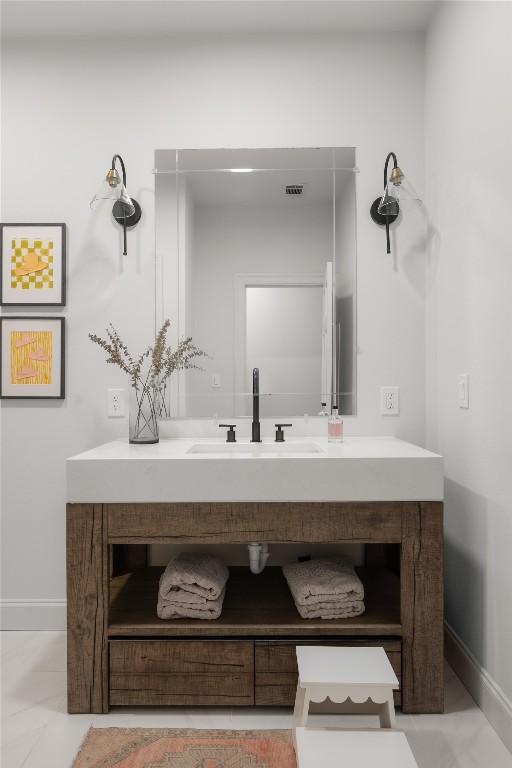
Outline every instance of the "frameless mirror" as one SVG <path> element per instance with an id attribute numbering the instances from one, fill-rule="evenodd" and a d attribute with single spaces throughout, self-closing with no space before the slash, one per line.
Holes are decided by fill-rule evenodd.
<path id="1" fill-rule="evenodd" d="M 200 360 L 202 370 L 184 370 L 172 375 L 169 409 L 171 417 L 249 417 L 252 405 L 252 369 L 260 369 L 261 417 L 286 417 L 318 414 L 324 402 L 327 409 L 337 403 L 342 414 L 355 414 L 356 227 L 355 212 L 355 148 L 320 148 L 316 149 L 157 150 L 155 158 L 157 281 L 156 289 L 158 320 L 170 317 L 172 343 L 189 336 L 209 356 Z"/>

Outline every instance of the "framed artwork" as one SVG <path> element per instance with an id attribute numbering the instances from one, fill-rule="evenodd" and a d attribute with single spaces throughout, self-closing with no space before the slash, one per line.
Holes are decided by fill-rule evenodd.
<path id="1" fill-rule="evenodd" d="M 66 299 L 66 224 L 6 224 L 0 224 L 0 301 L 1 305 L 64 306 Z"/>
<path id="2" fill-rule="evenodd" d="M 60 317 L 2 316 L 0 320 L 0 398 L 22 398 L 27 399 L 42 398 L 63 399 L 65 395 L 65 319 Z"/>

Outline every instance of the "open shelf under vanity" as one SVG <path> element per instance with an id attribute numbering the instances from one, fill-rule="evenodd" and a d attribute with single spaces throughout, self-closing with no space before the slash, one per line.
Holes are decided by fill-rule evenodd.
<path id="1" fill-rule="evenodd" d="M 231 567 L 221 617 L 215 620 L 180 619 L 160 620 L 156 614 L 158 583 L 163 567 L 151 567 L 116 577 L 110 583 L 110 606 L 108 624 L 108 637 L 127 636 L 197 637 L 208 636 L 239 637 L 336 635 L 359 636 L 364 635 L 401 636 L 400 609 L 400 585 L 398 575 L 385 568 L 373 567 L 356 569 L 365 587 L 365 613 L 359 617 L 338 620 L 302 619 L 298 613 L 286 581 L 280 567 L 267 567 L 260 575 L 252 575 L 248 568 Z"/>

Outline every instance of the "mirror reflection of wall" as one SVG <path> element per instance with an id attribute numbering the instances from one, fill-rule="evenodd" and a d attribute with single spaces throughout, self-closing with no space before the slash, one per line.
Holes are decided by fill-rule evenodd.
<path id="1" fill-rule="evenodd" d="M 294 397 L 300 395 L 304 412 L 312 414 L 318 412 L 318 394 L 321 390 L 322 342 L 322 312 L 323 288 L 322 284 L 298 285 L 289 282 L 278 285 L 266 285 L 246 286 L 245 347 L 240 356 L 243 369 L 243 382 L 245 391 L 249 391 L 253 367 L 260 367 L 260 385 L 262 393 L 283 393 Z M 283 415 L 281 399 L 270 398 L 265 403 L 265 416 L 278 418 Z M 251 415 L 245 401 L 246 415 Z"/>
<path id="2" fill-rule="evenodd" d="M 156 227 L 158 271 L 157 297 L 161 297 L 161 314 L 172 318 L 175 339 L 191 335 L 195 343 L 210 354 L 201 371 L 183 371 L 173 380 L 171 411 L 174 416 L 203 417 L 250 416 L 251 408 L 252 367 L 259 367 L 262 397 L 261 416 L 281 418 L 318 413 L 322 402 L 338 401 L 342 413 L 355 413 L 355 152 L 351 149 L 260 150 L 161 150 L 156 153 Z"/>

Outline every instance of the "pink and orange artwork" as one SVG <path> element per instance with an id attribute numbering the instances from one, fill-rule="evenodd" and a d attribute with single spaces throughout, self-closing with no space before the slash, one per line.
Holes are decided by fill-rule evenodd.
<path id="1" fill-rule="evenodd" d="M 19 333 L 19 334 L 14 343 L 15 350 L 32 343 L 35 339 L 33 335 L 29 333 Z"/>
<path id="2" fill-rule="evenodd" d="M 10 378 L 11 384 L 52 384 L 52 331 L 33 331 L 29 332 L 19 331 L 10 331 Z"/>

